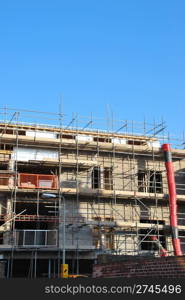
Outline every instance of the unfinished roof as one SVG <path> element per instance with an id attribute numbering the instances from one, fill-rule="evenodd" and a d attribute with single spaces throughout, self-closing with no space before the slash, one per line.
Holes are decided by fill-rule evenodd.
<path id="1" fill-rule="evenodd" d="M 57 128 L 58 127 L 53 127 L 47 126 L 49 127 L 42 127 L 44 126 L 38 124 L 34 126 L 35 125 L 27 125 L 19 123 L 16 124 L 0 123 L 1 132 L 1 136 L 3 134 L 10 133 L 11 135 L 11 130 L 15 129 L 22 130 L 24 132 L 29 131 L 40 132 L 38 131 L 47 132 L 52 132 L 60 134 L 60 133 L 64 133 L 68 135 L 78 135 L 95 136 L 104 137 L 125 138 L 129 139 L 130 138 L 136 140 L 155 141 L 158 139 L 157 138 L 145 136 L 143 135 L 140 136 L 132 134 L 120 134 L 113 132 L 106 132 L 100 129 L 96 130 L 92 130 L 70 129 L 65 129 L 65 127 Z"/>

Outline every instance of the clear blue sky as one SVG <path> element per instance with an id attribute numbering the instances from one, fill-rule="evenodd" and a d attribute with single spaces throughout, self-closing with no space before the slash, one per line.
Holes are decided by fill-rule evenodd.
<path id="1" fill-rule="evenodd" d="M 184 130 L 185 98 L 185 0 L 179 0 L 55 0 L 34 0 L 28 1 L 22 0 L 0 1 L 0 100 L 1 106 L 7 105 L 13 107 L 50 111 L 57 112 L 60 98 L 62 94 L 64 112 L 70 115 L 72 111 L 84 115 L 89 115 L 92 111 L 95 116 L 104 117 L 107 111 L 113 111 L 116 118 L 142 120 L 145 115 L 146 120 L 160 119 L 162 115 L 167 122 L 171 131 L 175 132 Z"/>

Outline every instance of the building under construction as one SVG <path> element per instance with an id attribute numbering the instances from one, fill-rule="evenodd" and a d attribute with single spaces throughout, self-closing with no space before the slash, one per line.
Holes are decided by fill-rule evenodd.
<path id="1" fill-rule="evenodd" d="M 174 255 L 173 240 L 173 235 L 171 231 L 169 193 L 164 154 L 163 143 L 170 143 L 175 176 L 178 210 L 177 216 L 178 222 L 178 229 L 182 252 L 185 251 L 185 156 L 184 141 L 175 139 L 167 134 L 164 121 L 152 124 L 131 122 L 123 120 L 117 121 L 106 118 L 107 128 L 103 127 L 99 120 L 92 117 L 86 118 L 75 115 L 70 120 L 60 112 L 59 114 L 3 108 L 1 112 L 0 131 L 0 276 L 5 278 L 18 277 L 36 278 L 41 277 L 56 278 L 61 276 L 61 264 L 69 264 L 69 274 L 85 274 L 91 276 L 92 266 L 96 262 L 98 255 L 103 254 L 126 256 L 149 256 Z"/>

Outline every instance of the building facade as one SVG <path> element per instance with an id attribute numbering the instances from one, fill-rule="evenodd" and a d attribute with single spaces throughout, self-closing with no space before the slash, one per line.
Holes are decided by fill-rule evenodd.
<path id="1" fill-rule="evenodd" d="M 63 261 L 69 264 L 69 273 L 77 273 L 90 274 L 98 254 L 160 256 L 159 249 L 155 242 L 150 239 L 154 234 L 161 246 L 166 249 L 169 255 L 173 255 L 173 251 L 170 227 L 168 188 L 163 153 L 160 140 L 155 136 L 127 134 L 121 134 L 114 132 L 105 132 L 101 130 L 75 129 L 38 125 L 28 125 L 19 123 L 4 122 L 0 123 L 0 271 L 1 277 L 60 277 L 60 266 Z M 172 153 L 176 182 L 178 209 L 178 224 L 182 250 L 185 251 L 184 237 L 185 227 L 185 150 L 172 148 Z"/>

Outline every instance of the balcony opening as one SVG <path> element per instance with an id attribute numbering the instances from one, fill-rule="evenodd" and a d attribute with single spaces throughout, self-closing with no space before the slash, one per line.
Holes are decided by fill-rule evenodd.
<path id="1" fill-rule="evenodd" d="M 18 230 L 47 230 L 48 228 L 48 223 L 44 222 L 38 222 L 34 221 L 28 222 L 21 221 L 17 221 L 15 224 L 15 229 Z"/>
<path id="2" fill-rule="evenodd" d="M 57 189 L 58 184 L 57 177 L 58 176 L 52 175 L 35 174 L 23 173 L 19 173 L 18 176 L 18 187 L 20 188 L 39 189 Z"/>
<path id="3" fill-rule="evenodd" d="M 38 166 L 38 162 L 36 161 L 32 162 L 31 164 L 27 162 L 21 163 L 19 162 L 17 166 L 17 169 L 18 173 L 23 173 L 36 174 L 53 175 L 57 175 L 58 173 L 58 167 L 50 167 L 43 165 L 39 162 L 39 168 Z"/>
<path id="4" fill-rule="evenodd" d="M 92 189 L 96 189 L 101 188 L 101 181 L 100 172 L 100 168 L 96 167 L 94 167 L 92 171 L 92 176 L 91 174 L 92 182 Z"/>
<path id="5" fill-rule="evenodd" d="M 30 216 L 34 216 L 38 215 L 41 216 L 50 217 L 54 216 L 55 211 L 57 216 L 58 212 L 57 200 L 54 202 L 49 201 L 45 202 L 39 201 L 39 203 L 38 205 L 37 199 L 33 199 L 33 197 L 30 203 L 29 199 L 27 202 L 27 199 L 24 199 L 24 202 L 16 202 L 16 214 L 18 214 L 24 210 L 25 210 L 24 214 L 21 214 L 18 218 L 17 216 L 16 220 L 21 219 L 25 220 L 24 219 L 24 217 L 25 215 Z"/>
<path id="6" fill-rule="evenodd" d="M 35 201 L 32 199 L 33 202 L 27 201 L 29 202 L 23 201 L 25 202 L 17 202 L 16 205 L 16 212 L 17 216 L 15 220 L 15 228 L 18 229 L 39 229 L 46 230 L 58 226 L 58 208 L 55 201 L 54 203 L 49 201 L 47 202 L 42 203 L 44 202 L 37 203 L 37 199 L 35 199 Z M 20 214 L 24 209 L 24 213 Z"/>
<path id="7" fill-rule="evenodd" d="M 50 230 L 50 226 L 48 225 L 51 223 L 43 222 L 39 222 L 35 221 L 32 218 L 34 216 L 33 213 L 30 209 L 29 213 L 30 215 L 21 215 L 21 216 L 20 220 L 15 222 L 15 238 L 14 242 L 17 247 L 34 247 L 38 246 L 45 247 L 49 246 L 48 237 L 50 235 L 52 239 L 52 234 L 56 235 L 56 230 Z M 29 220 L 29 216 L 31 217 L 31 222 Z"/>

